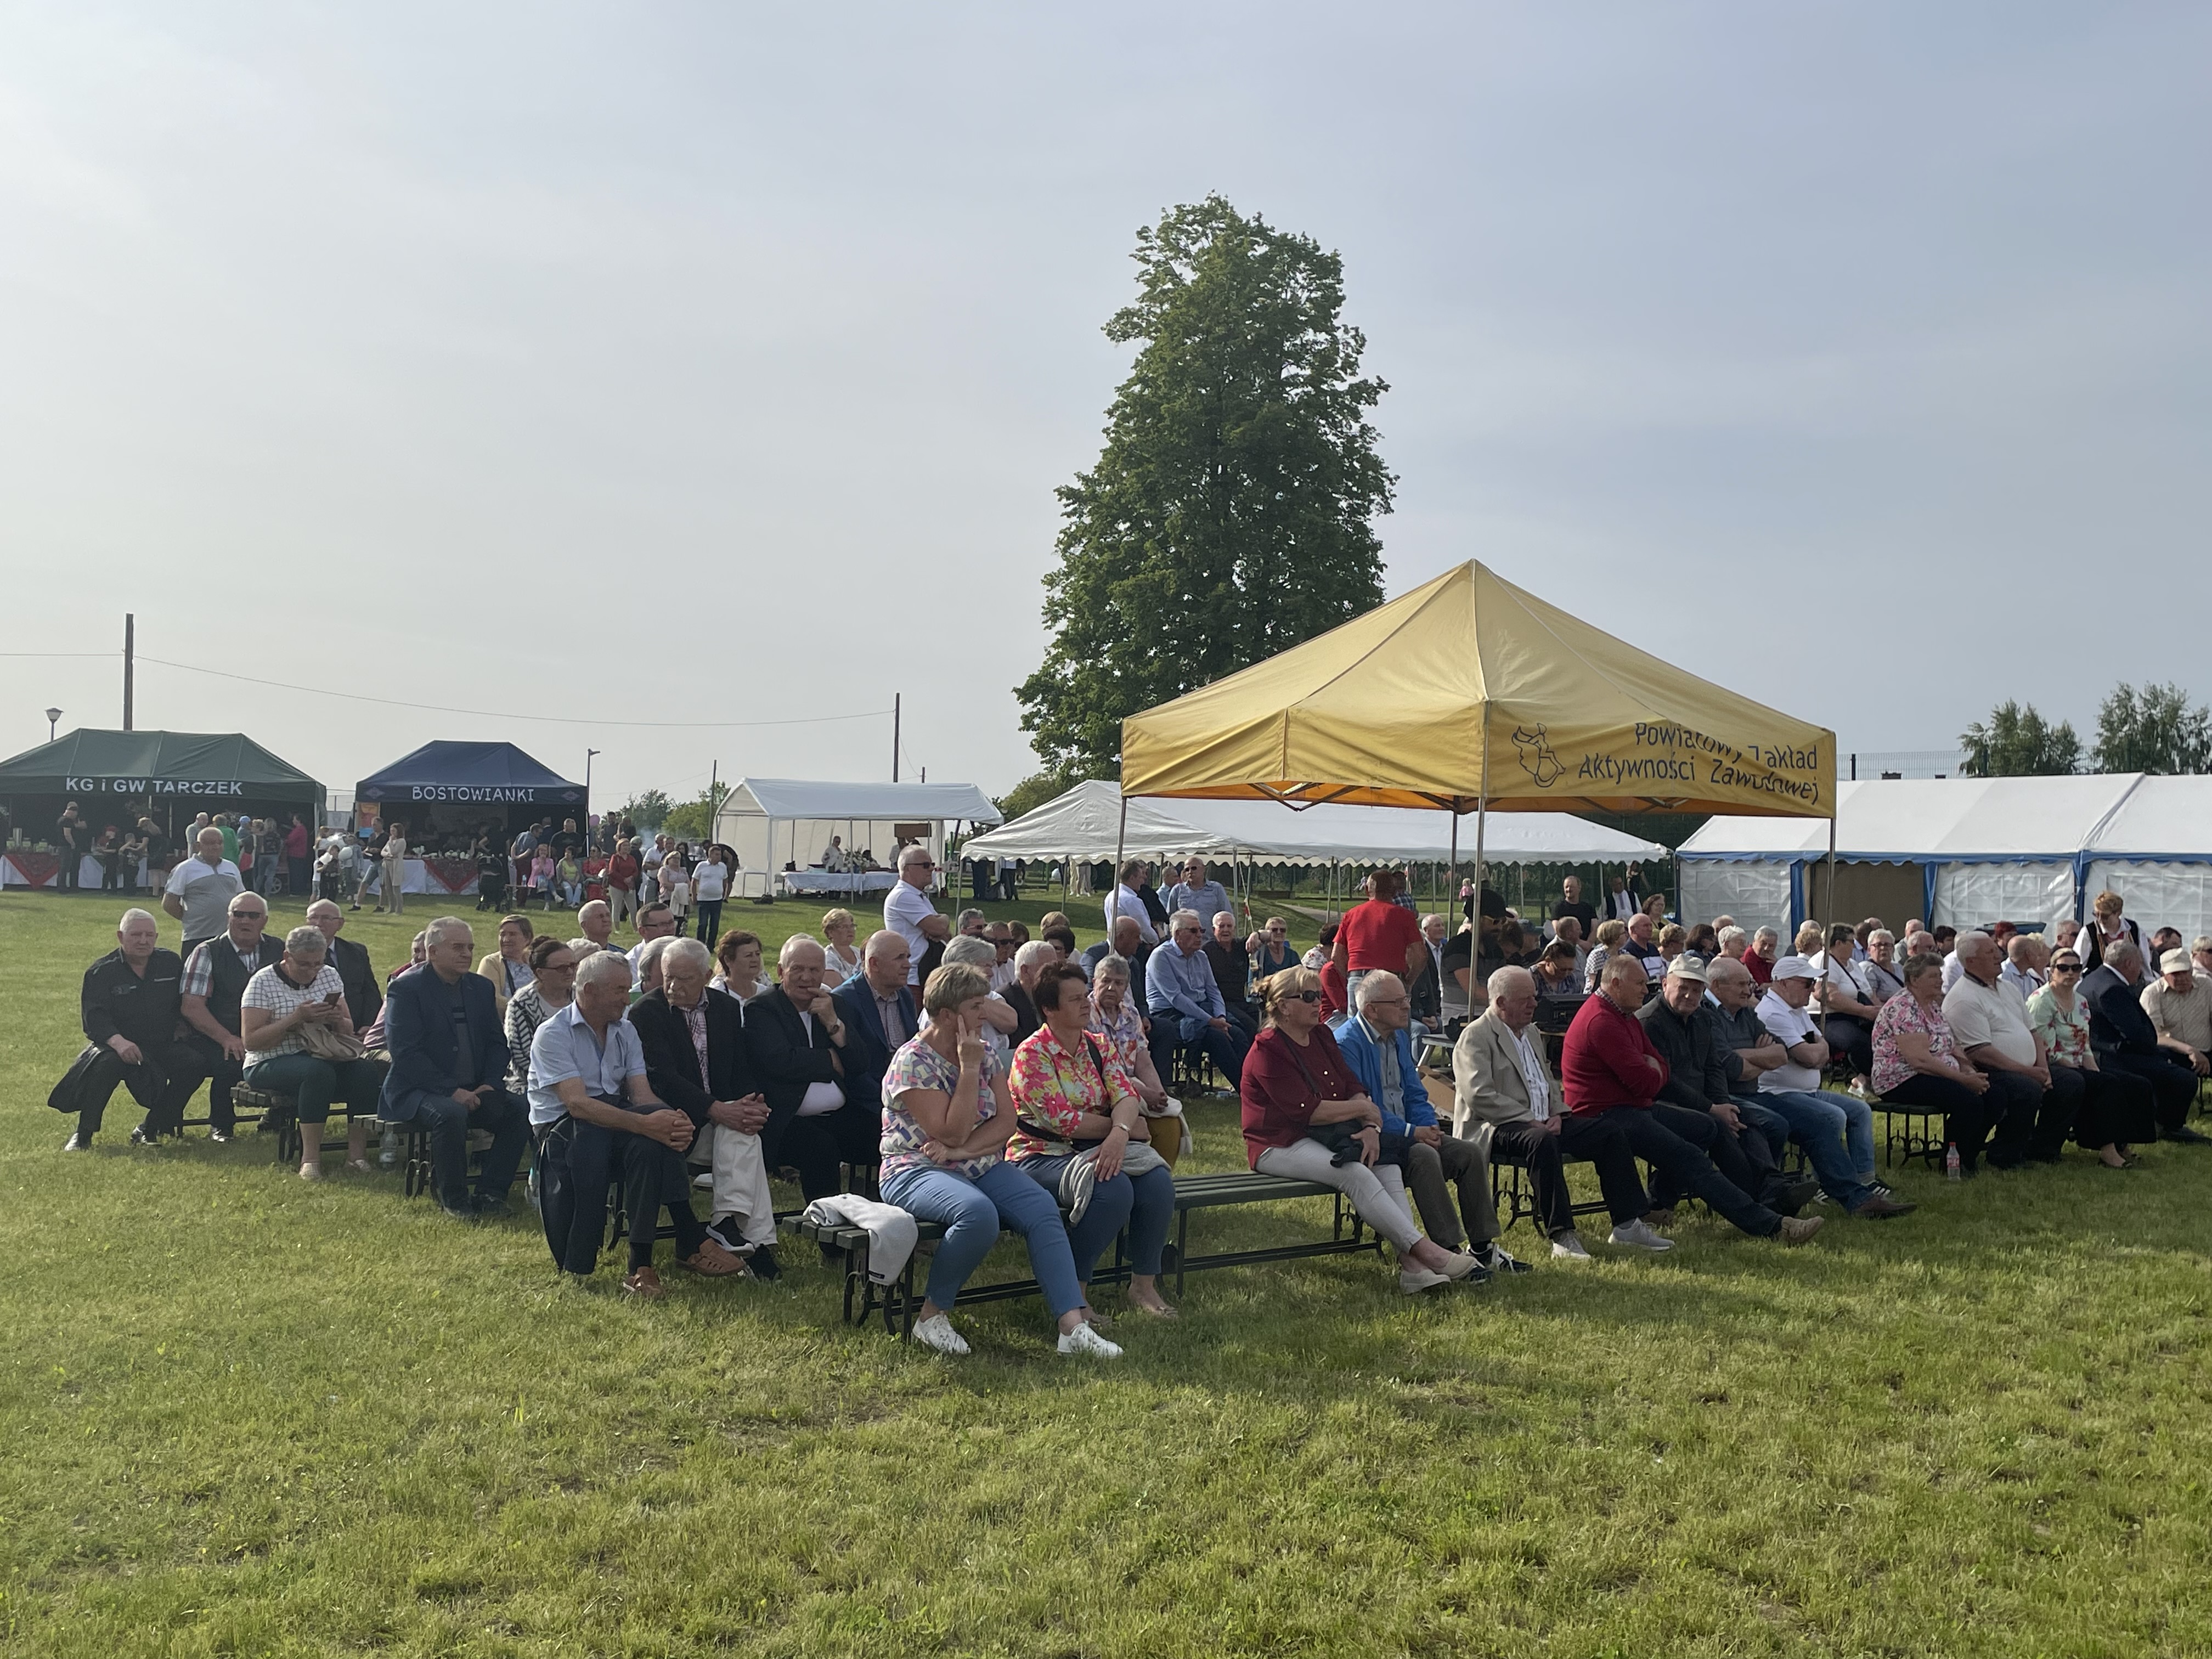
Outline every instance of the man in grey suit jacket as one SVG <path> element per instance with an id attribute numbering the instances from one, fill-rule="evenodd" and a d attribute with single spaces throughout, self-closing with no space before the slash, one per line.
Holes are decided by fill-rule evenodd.
<path id="1" fill-rule="evenodd" d="M 1561 1162 L 1568 1157 L 1593 1162 L 1614 1225 L 1639 1222 L 1650 1205 L 1625 1136 L 1603 1123 L 1569 1115 L 1540 1034 L 1532 1027 L 1538 996 L 1534 979 L 1523 968 L 1504 967 L 1488 980 L 1489 1007 L 1463 1030 L 1455 1047 L 1455 1134 L 1484 1143 L 1492 1161 L 1519 1164 L 1528 1172 L 1534 1191 L 1539 1224 L 1551 1239 L 1555 1259 L 1589 1259 L 1576 1228 Z"/>

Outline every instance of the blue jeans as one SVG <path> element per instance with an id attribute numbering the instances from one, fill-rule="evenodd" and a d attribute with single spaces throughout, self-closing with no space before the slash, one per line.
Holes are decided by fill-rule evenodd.
<path id="1" fill-rule="evenodd" d="M 296 1096 L 296 1115 L 302 1123 L 321 1124 L 327 1121 L 333 1099 L 343 1099 L 350 1115 L 374 1115 L 386 1068 L 383 1062 L 365 1058 L 334 1062 L 299 1051 L 249 1061 L 244 1068 L 243 1079 L 250 1086 L 277 1096 Z"/>
<path id="2" fill-rule="evenodd" d="M 1068 1229 L 1069 1245 L 1080 1281 L 1088 1285 L 1098 1259 L 1126 1224 L 1131 1227 L 1130 1257 L 1134 1273 L 1157 1278 L 1175 1206 L 1172 1173 L 1162 1166 L 1139 1178 L 1124 1172 L 1096 1185 L 1082 1220 Z M 1025 1158 L 1017 1166 L 1032 1176 L 1049 1195 L 1057 1195 L 1062 1176 L 1073 1157 L 1046 1157 Z"/>
<path id="3" fill-rule="evenodd" d="M 1788 1123 L 1790 1137 L 1804 1148 L 1822 1191 L 1849 1211 L 1855 1211 L 1874 1195 L 1855 1159 L 1855 1150 L 1846 1138 L 1850 1115 L 1843 1108 L 1854 1104 L 1867 1119 L 1868 1174 L 1871 1165 L 1871 1112 L 1862 1101 L 1823 1091 L 1770 1091 L 1758 1095 L 1757 1104 L 1781 1115 Z M 1739 1097 L 1740 1108 L 1748 1103 Z"/>
<path id="4" fill-rule="evenodd" d="M 495 1143 L 483 1153 L 477 1185 L 477 1196 L 503 1202 L 514 1182 L 528 1137 L 527 1114 L 520 1102 L 495 1088 L 471 1110 L 447 1095 L 418 1090 L 404 1091 L 392 1103 L 397 1109 L 385 1121 L 420 1122 L 430 1134 L 434 1191 L 441 1206 L 459 1212 L 471 1207 L 467 1170 L 467 1135 L 473 1127 L 491 1133 Z"/>
<path id="5" fill-rule="evenodd" d="M 940 1309 L 951 1310 L 965 1283 L 997 1241 L 1002 1227 L 1013 1230 L 1025 1239 L 1034 1275 L 1055 1319 L 1086 1305 L 1057 1203 L 1030 1176 L 1001 1160 L 973 1178 L 935 1166 L 903 1170 L 882 1178 L 882 1198 L 921 1219 L 939 1222 L 947 1229 L 933 1257 L 927 1287 L 927 1298 Z"/>

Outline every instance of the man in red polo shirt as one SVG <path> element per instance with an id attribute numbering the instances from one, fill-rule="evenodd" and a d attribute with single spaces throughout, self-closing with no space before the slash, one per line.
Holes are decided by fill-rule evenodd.
<path id="1" fill-rule="evenodd" d="M 1406 976 L 1409 984 L 1427 956 L 1417 913 L 1395 902 L 1400 878 L 1395 872 L 1378 871 L 1369 875 L 1364 884 L 1367 900 L 1348 910 L 1340 921 L 1331 960 L 1346 976 L 1346 995 L 1355 1007 L 1358 987 L 1367 973 L 1379 970 Z"/>
<path id="2" fill-rule="evenodd" d="M 1571 1115 L 1617 1125 L 1626 1135 L 1632 1153 L 1654 1164 L 1666 1184 L 1692 1194 L 1745 1232 L 1796 1246 L 1820 1230 L 1823 1218 L 1784 1218 L 1748 1196 L 1726 1179 L 1692 1137 L 1701 1132 L 1710 1139 L 1711 1119 L 1655 1102 L 1669 1073 L 1636 1016 L 1648 981 L 1641 963 L 1624 951 L 1607 957 L 1598 994 L 1586 999 L 1567 1030 L 1560 1071 L 1562 1094 Z M 1613 1227 L 1609 1242 L 1649 1249 L 1671 1249 L 1671 1244 L 1642 1219 Z"/>

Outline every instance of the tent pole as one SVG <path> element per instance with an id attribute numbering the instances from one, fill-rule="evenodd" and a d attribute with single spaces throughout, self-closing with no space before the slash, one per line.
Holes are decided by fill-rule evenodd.
<path id="1" fill-rule="evenodd" d="M 1449 876 L 1456 873 L 1457 839 L 1457 820 L 1459 813 L 1456 796 L 1450 811 L 1449 847 L 1449 864 L 1448 867 L 1446 886 L 1448 893 L 1447 904 L 1455 902 L 1456 895 L 1449 889 Z"/>
<path id="2" fill-rule="evenodd" d="M 1826 898 L 1827 921 L 1832 922 L 1838 915 L 1835 890 L 1837 850 L 1837 817 L 1832 813 L 1830 823 L 1829 842 L 1827 856 L 1827 875 L 1828 885 Z"/>
<path id="3" fill-rule="evenodd" d="M 1109 872 L 1111 880 L 1118 884 L 1125 847 L 1127 812 L 1127 796 L 1123 794 L 1121 798 L 1119 824 L 1117 828 L 1117 840 L 1114 869 Z M 1109 925 L 1109 944 L 1111 929 Z"/>

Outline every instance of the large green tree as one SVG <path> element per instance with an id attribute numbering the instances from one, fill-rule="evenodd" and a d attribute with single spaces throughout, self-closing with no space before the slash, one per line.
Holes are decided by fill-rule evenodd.
<path id="1" fill-rule="evenodd" d="M 1988 722 L 1974 722 L 1960 736 L 1963 775 L 1985 777 L 2064 775 L 2077 771 L 2081 757 L 2081 744 L 2069 721 L 2051 727 L 2032 704 L 2023 706 L 2009 699 L 1993 710 Z"/>
<path id="2" fill-rule="evenodd" d="M 1364 336 L 1342 321 L 1342 261 L 1309 238 L 1279 230 L 1214 197 L 1174 209 L 1138 234 L 1139 296 L 1106 324 L 1109 338 L 1140 346 L 1110 409 L 1104 447 L 1095 466 L 1058 490 L 1064 521 L 1042 611 L 1052 639 L 1042 665 L 1017 690 L 1035 750 L 1050 773 L 1068 777 L 1116 775 L 1121 720 L 1327 631 L 1382 600 L 1380 547 L 1371 520 L 1390 509 L 1394 483 L 1365 416 L 1388 387 L 1360 372 Z"/>
<path id="3" fill-rule="evenodd" d="M 2180 685 L 2146 684 L 2139 690 L 2122 682 L 2105 698 L 2099 713 L 2096 756 L 2100 769 L 2107 772 L 2142 772 L 2167 775 L 2201 774 L 2212 769 L 2212 709 L 2192 704 Z"/>

